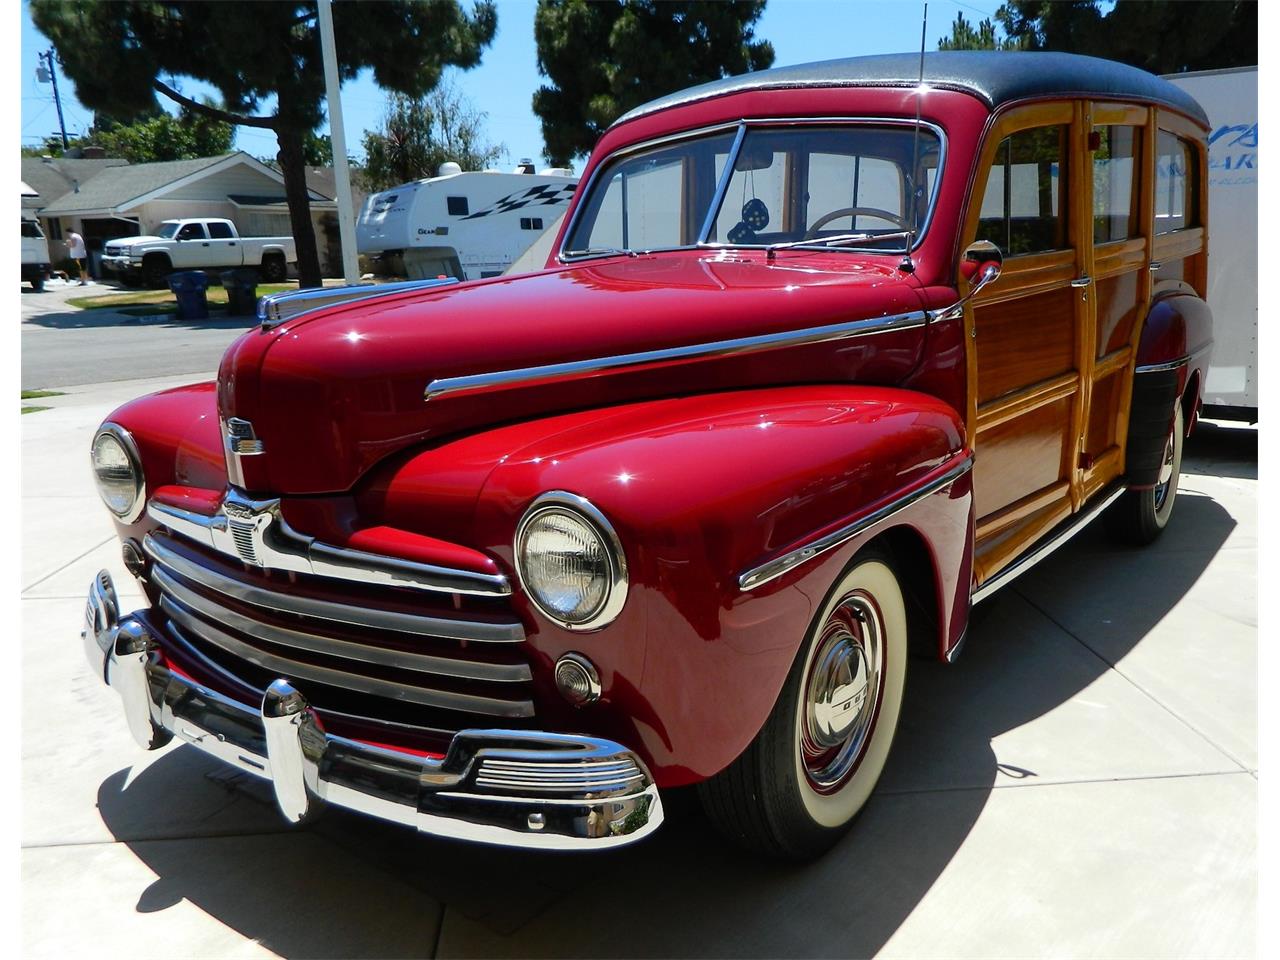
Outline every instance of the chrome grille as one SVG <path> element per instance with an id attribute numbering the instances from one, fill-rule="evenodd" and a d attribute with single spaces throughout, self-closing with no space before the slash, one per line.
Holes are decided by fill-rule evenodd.
<path id="1" fill-rule="evenodd" d="M 525 791 L 577 793 L 597 793 L 617 791 L 644 781 L 645 775 L 630 757 L 589 760 L 554 763 L 483 758 L 476 779 L 477 786 L 515 791 Z"/>
<path id="2" fill-rule="evenodd" d="M 246 521 L 229 518 L 228 525 L 238 553 L 241 559 L 248 563 L 261 566 L 261 561 L 258 556 L 253 535 L 255 523 L 251 521 Z"/>
<path id="3" fill-rule="evenodd" d="M 150 577 L 158 593 L 158 607 L 189 638 L 197 638 L 226 660 L 259 671 L 326 688 L 457 714 L 479 714 L 507 720 L 530 717 L 535 713 L 530 697 L 531 671 L 522 649 L 523 629 L 512 615 L 469 618 L 412 613 L 377 599 L 350 603 L 322 599 L 296 587 L 297 577 L 287 583 L 233 568 L 230 563 L 155 531 L 144 538 L 144 548 L 153 561 Z M 317 708 L 326 706 L 322 692 L 312 695 Z"/>

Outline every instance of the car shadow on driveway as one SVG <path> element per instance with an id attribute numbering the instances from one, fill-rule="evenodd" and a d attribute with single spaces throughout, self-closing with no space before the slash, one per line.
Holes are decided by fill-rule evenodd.
<path id="1" fill-rule="evenodd" d="M 131 315 L 108 309 L 73 309 L 62 312 L 52 312 L 25 318 L 23 324 L 51 329 L 92 329 L 125 326 L 157 326 L 175 329 L 237 329 L 253 327 L 257 322 L 256 317 L 251 315 L 228 317 L 220 312 L 214 312 L 207 319 L 191 320 L 180 320 L 175 313 L 144 315 Z"/>
<path id="2" fill-rule="evenodd" d="M 137 908 L 152 911 L 184 898 L 228 926 L 282 956 L 526 955 L 530 956 L 870 956 L 880 950 L 941 876 L 976 824 L 994 790 L 1042 772 L 998 762 L 992 740 L 1069 703 L 1142 641 L 1201 577 L 1236 525 L 1230 514 L 1209 497 L 1191 494 L 1179 498 L 1174 524 L 1160 542 L 1143 551 L 1110 547 L 1099 523 L 977 610 L 965 654 L 952 666 L 914 660 L 898 738 L 882 783 L 851 831 L 829 854 L 807 867 L 761 861 L 722 842 L 688 790 L 667 792 L 667 822 L 652 838 L 633 847 L 580 855 L 512 851 L 417 836 L 403 829 L 335 810 L 296 832 L 277 827 L 268 786 L 236 774 L 237 802 L 261 807 L 263 833 L 243 832 L 237 843 L 205 838 L 170 844 L 136 839 L 140 810 L 164 808 L 176 778 L 192 776 L 191 747 L 181 747 L 150 765 L 125 787 L 123 771 L 101 785 L 99 810 L 109 830 L 160 878 Z M 1123 591 L 1133 609 L 1109 626 L 1105 651 L 1092 649 L 1045 614 L 1038 596 L 1051 590 L 1056 603 L 1085 609 L 1099 591 Z M 332 891 L 373 870 L 415 892 L 395 907 L 335 909 Z M 406 944 L 402 927 L 439 908 L 445 905 L 444 940 Z M 275 870 L 282 838 L 321 844 L 306 870 Z M 209 790 L 219 790 L 216 762 L 207 760 Z"/>

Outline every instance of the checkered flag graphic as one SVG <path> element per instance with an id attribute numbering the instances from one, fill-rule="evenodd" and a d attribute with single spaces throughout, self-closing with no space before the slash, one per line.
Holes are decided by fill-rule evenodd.
<path id="1" fill-rule="evenodd" d="M 554 206 L 566 203 L 572 196 L 577 184 L 559 185 L 548 185 L 537 186 L 510 194 L 502 198 L 489 207 L 463 218 L 468 220 L 484 217 L 492 214 L 509 212 L 529 206 Z"/>

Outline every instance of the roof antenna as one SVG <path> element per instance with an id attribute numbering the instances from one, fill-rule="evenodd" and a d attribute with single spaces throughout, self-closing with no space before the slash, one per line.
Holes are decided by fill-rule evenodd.
<path id="1" fill-rule="evenodd" d="M 918 187 L 915 182 L 919 153 L 919 139 L 921 120 L 921 102 L 923 87 L 924 64 L 927 28 L 927 11 L 928 5 L 927 0 L 923 6 L 918 82 L 916 90 L 916 118 L 913 136 L 913 151 L 909 179 L 911 184 L 912 228 L 907 235 L 903 259 L 899 265 L 899 269 L 907 273 L 913 273 L 915 268 L 910 255 L 918 227 Z"/>

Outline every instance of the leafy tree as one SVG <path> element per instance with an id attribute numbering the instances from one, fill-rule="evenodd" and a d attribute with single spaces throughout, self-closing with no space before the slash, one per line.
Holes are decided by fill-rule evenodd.
<path id="1" fill-rule="evenodd" d="M 1010 0 L 995 14 L 1006 35 L 1027 49 L 1071 51 L 1120 61 L 1160 74 L 1258 64 L 1258 4 L 1252 0 L 1119 0 L 1105 14 L 1097 0 Z"/>
<path id="2" fill-rule="evenodd" d="M 381 130 L 365 133 L 363 140 L 365 156 L 361 175 L 366 189 L 373 191 L 436 175 L 441 163 L 454 160 L 465 170 L 480 170 L 492 163 L 504 149 L 488 143 L 483 130 L 483 116 L 447 81 L 424 97 L 393 95 L 390 99 Z"/>
<path id="3" fill-rule="evenodd" d="M 775 58 L 771 43 L 755 39 L 754 26 L 765 8 L 765 0 L 606 0 L 539 0 L 535 18 L 538 70 L 551 81 L 533 94 L 533 110 L 541 120 L 547 158 L 555 165 L 565 165 L 574 157 L 588 153 L 601 133 L 619 116 L 644 102 L 685 87 L 739 73 L 768 68 Z"/>
<path id="4" fill-rule="evenodd" d="M 128 115 L 154 108 L 157 93 L 193 111 L 233 124 L 269 129 L 276 133 L 302 286 L 319 286 L 320 268 L 305 182 L 305 138 L 322 122 L 324 85 L 315 0 L 230 0 L 212 4 L 195 0 L 121 0 L 109 3 L 86 0 L 31 0 L 30 7 L 36 27 L 52 41 L 81 102 L 90 108 Z M 455 0 L 420 3 L 409 0 L 386 0 L 376 3 L 338 2 L 333 7 L 339 77 L 347 81 L 369 67 L 378 86 L 418 96 L 433 88 L 445 66 L 474 67 L 495 35 L 497 15 L 492 0 L 476 0 L 470 14 Z M 209 84 L 221 94 L 226 108 L 215 108 L 186 97 L 174 84 L 182 76 Z M 274 112 L 262 116 L 257 112 L 274 98 Z"/>
<path id="5" fill-rule="evenodd" d="M 230 123 L 184 108 L 177 117 L 162 111 L 153 117 L 100 129 L 98 123 L 88 140 L 104 148 L 108 156 L 128 159 L 133 164 L 214 156 L 230 152 L 236 132 Z"/>
<path id="6" fill-rule="evenodd" d="M 974 26 L 960 13 L 953 24 L 951 37 L 938 39 L 937 50 L 1001 50 L 1018 49 L 1021 45 L 1020 40 L 997 36 L 995 24 L 989 19 L 984 19 Z"/>

